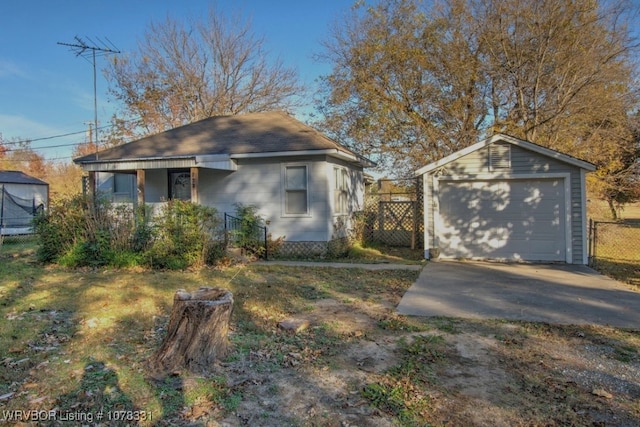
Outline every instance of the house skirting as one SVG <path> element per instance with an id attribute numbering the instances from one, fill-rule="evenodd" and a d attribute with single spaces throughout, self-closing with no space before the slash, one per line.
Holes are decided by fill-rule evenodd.
<path id="1" fill-rule="evenodd" d="M 284 241 L 275 253 L 270 253 L 270 256 L 284 259 L 291 258 L 317 259 L 338 257 L 345 254 L 351 246 L 351 240 L 346 237 L 335 239 L 328 242 L 320 241 Z"/>

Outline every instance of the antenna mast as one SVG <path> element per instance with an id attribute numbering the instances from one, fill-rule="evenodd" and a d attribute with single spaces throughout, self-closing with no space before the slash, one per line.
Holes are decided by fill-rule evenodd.
<path id="1" fill-rule="evenodd" d="M 97 101 L 96 63 L 96 56 L 103 56 L 109 54 L 119 54 L 120 52 L 109 39 L 105 38 L 106 42 L 96 37 L 97 42 L 88 38 L 89 43 L 86 42 L 78 36 L 73 37 L 77 43 L 69 43 L 57 42 L 58 45 L 68 46 L 72 52 L 74 52 L 76 56 L 80 56 L 89 61 L 89 58 L 92 58 L 93 72 L 94 106 L 94 124 L 96 151 L 98 151 L 98 124 Z"/>

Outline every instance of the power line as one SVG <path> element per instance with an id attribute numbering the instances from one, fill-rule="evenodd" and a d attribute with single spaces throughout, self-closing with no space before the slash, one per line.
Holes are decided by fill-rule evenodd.
<path id="1" fill-rule="evenodd" d="M 57 157 L 49 158 L 43 158 L 41 159 L 44 163 L 45 162 L 60 160 L 71 159 L 74 157 L 70 155 L 68 156 Z M 2 158 L 1 160 L 0 158 L 0 162 L 6 162 L 4 163 L 14 162 L 18 163 L 23 162 L 28 162 L 32 160 L 33 159 L 16 159 L 12 158 L 10 159 L 6 159 Z"/>
<path id="2" fill-rule="evenodd" d="M 39 147 L 17 148 L 10 148 L 2 150 L 4 152 L 18 152 L 22 150 L 34 151 L 39 150 L 45 150 L 49 149 L 67 147 L 76 146 L 84 144 L 86 144 L 86 142 L 74 142 L 76 143 L 62 144 L 49 146 Z"/>
<path id="3" fill-rule="evenodd" d="M 87 133 L 87 130 L 81 130 L 68 133 L 36 138 L 26 138 L 18 140 L 6 141 L 0 140 L 0 146 L 6 146 L 30 143 L 38 141 L 48 140 L 70 136 Z M 118 124 L 110 124 L 99 127 L 98 130 L 102 130 L 118 126 Z M 138 122 L 141 118 L 133 118 L 135 119 L 121 120 L 124 123 L 133 123 Z"/>
<path id="4" fill-rule="evenodd" d="M 64 134 L 55 135 L 51 136 L 36 138 L 27 138 L 19 140 L 9 141 L 3 141 L 1 144 L 2 146 L 15 145 L 34 142 L 38 141 L 54 139 L 59 138 L 81 134 L 86 133 L 88 130 L 84 130 L 80 131 L 76 131 Z M 113 125 L 107 125 L 99 128 L 100 130 L 115 126 Z"/>

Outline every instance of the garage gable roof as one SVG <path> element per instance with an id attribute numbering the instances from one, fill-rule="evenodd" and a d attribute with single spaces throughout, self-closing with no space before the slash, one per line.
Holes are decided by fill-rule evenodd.
<path id="1" fill-rule="evenodd" d="M 477 143 L 458 151 L 435 162 L 433 162 L 417 170 L 414 175 L 419 176 L 428 173 L 462 157 L 486 147 L 491 144 L 499 141 L 508 143 L 557 160 L 589 171 L 593 171 L 597 168 L 593 164 L 576 158 L 566 154 L 523 140 L 504 134 L 496 134 Z"/>

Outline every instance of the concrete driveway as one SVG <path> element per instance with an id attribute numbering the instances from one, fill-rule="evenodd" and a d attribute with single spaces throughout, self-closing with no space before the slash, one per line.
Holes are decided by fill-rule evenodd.
<path id="1" fill-rule="evenodd" d="M 416 281 L 404 295 L 397 309 L 400 314 L 423 316 L 441 316 L 480 319 L 495 318 L 565 324 L 591 324 L 640 329 L 640 292 L 633 291 L 631 287 L 602 275 L 585 266 L 545 264 L 507 264 L 483 262 L 441 261 L 427 264 Z"/>

